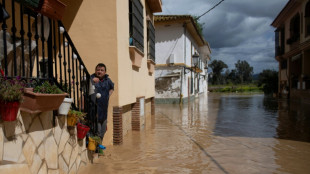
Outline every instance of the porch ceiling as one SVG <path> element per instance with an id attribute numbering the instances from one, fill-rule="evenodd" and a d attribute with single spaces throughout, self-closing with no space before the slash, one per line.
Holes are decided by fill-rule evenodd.
<path id="1" fill-rule="evenodd" d="M 152 12 L 154 13 L 158 12 L 162 12 L 162 1 L 160 0 L 147 0 L 148 3 L 150 8 L 151 8 Z"/>

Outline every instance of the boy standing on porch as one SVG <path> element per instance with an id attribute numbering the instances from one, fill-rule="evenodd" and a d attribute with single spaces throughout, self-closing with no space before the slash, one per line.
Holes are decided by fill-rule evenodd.
<path id="1" fill-rule="evenodd" d="M 97 110 L 98 130 L 98 134 L 101 139 L 102 140 L 107 129 L 107 116 L 109 99 L 112 94 L 114 90 L 114 84 L 106 73 L 106 68 L 105 64 L 101 63 L 100 63 L 96 66 L 95 71 L 95 73 L 91 75 L 92 83 L 94 84 L 95 88 L 95 92 L 97 96 Z"/>

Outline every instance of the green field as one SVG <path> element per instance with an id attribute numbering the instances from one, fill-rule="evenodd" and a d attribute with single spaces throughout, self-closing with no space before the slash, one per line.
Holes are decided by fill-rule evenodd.
<path id="1" fill-rule="evenodd" d="M 210 85 L 208 86 L 208 90 L 211 92 L 263 92 L 262 89 L 262 87 L 257 87 L 257 85 L 255 84 L 248 84 L 240 85 L 242 84 L 236 85 L 230 84 L 232 85 Z"/>

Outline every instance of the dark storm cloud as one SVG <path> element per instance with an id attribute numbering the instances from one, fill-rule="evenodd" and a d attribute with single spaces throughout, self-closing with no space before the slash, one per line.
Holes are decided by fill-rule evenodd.
<path id="1" fill-rule="evenodd" d="M 230 70 L 235 68 L 234 64 L 239 60 L 246 60 L 250 65 L 254 67 L 254 72 L 258 73 L 267 68 L 272 69 L 277 69 L 277 63 L 274 58 L 274 29 L 270 25 L 274 19 L 288 1 L 289 0 L 224 0 L 221 4 L 205 15 L 200 18 L 199 22 L 204 23 L 203 33 L 204 37 L 210 44 L 212 51 L 211 59 L 216 59 L 223 60 L 229 67 Z M 182 14 L 189 14 L 198 16 L 202 14 L 219 2 L 221 0 L 163 0 L 163 14 L 169 14 L 173 15 Z"/>

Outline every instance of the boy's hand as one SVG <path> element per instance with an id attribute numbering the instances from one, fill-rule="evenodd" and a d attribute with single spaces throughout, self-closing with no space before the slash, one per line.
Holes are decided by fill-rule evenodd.
<path id="1" fill-rule="evenodd" d="M 99 82 L 99 78 L 95 77 L 94 76 L 93 81 L 94 83 L 98 83 Z"/>

